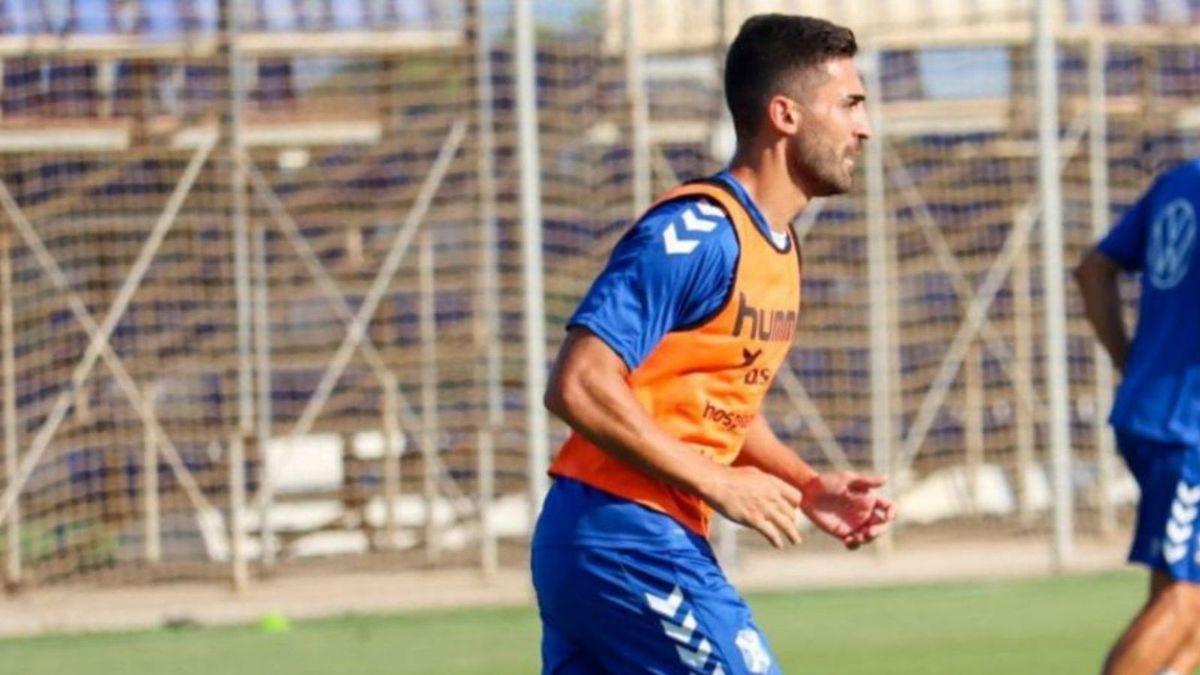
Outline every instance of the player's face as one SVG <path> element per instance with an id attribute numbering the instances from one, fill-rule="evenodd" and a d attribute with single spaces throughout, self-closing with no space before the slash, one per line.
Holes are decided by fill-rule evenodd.
<path id="1" fill-rule="evenodd" d="M 789 161 L 793 175 L 810 196 L 827 196 L 847 192 L 853 184 L 854 157 L 861 152 L 863 143 L 871 134 L 866 112 L 864 87 L 852 59 L 829 60 L 817 68 L 824 72 L 813 75 L 800 103 L 800 122 L 789 138 L 791 150 Z"/>

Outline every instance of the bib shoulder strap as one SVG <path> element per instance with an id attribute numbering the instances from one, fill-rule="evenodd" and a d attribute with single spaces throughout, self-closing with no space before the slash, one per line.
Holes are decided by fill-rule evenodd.
<path id="1" fill-rule="evenodd" d="M 700 179 L 681 184 L 659 196 L 651 207 L 652 209 L 669 202 L 692 197 L 702 197 L 716 203 L 730 218 L 739 230 L 743 230 L 746 225 L 753 226 L 753 222 L 745 207 L 732 193 L 726 186 L 714 180 L 708 179 Z"/>

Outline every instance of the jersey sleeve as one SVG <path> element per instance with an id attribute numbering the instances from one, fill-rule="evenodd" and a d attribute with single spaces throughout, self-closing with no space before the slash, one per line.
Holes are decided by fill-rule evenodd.
<path id="1" fill-rule="evenodd" d="M 1109 232 L 1097 245 L 1098 250 L 1126 271 L 1135 271 L 1141 269 L 1144 261 L 1147 233 L 1151 216 L 1151 204 L 1155 188 L 1152 187 L 1123 215 Z"/>
<path id="2" fill-rule="evenodd" d="M 641 364 L 665 335 L 671 331 L 704 323 L 723 307 L 732 286 L 739 248 L 732 225 L 720 210 L 698 199 L 663 204 L 649 213 L 626 234 L 616 246 L 606 266 L 595 281 L 568 323 L 568 327 L 584 327 L 601 339 L 620 356 L 631 370 Z"/>

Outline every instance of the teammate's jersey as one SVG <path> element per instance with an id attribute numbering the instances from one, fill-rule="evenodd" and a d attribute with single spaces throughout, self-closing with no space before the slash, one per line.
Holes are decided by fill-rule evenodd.
<path id="1" fill-rule="evenodd" d="M 740 451 L 746 428 L 755 415 L 775 373 L 786 357 L 799 313 L 800 293 L 800 260 L 790 238 L 773 236 L 744 191 L 728 173 L 709 181 L 684 185 L 668 193 L 620 244 L 570 324 L 587 327 L 623 357 L 631 370 L 628 380 L 636 398 L 663 429 L 719 463 L 730 464 Z M 615 458 L 577 434 L 571 434 L 550 469 L 552 475 L 574 479 L 609 493 L 667 514 L 697 533 L 707 534 L 711 510 L 695 496 L 670 487 Z"/>
<path id="2" fill-rule="evenodd" d="M 1176 168 L 1161 177 L 1100 243 L 1099 250 L 1126 270 L 1141 270 L 1142 278 L 1138 320 L 1121 385 L 1109 420 L 1117 430 L 1154 440 L 1200 447 L 1200 245 L 1197 218 L 1200 207 L 1200 160 L 1194 160 Z"/>

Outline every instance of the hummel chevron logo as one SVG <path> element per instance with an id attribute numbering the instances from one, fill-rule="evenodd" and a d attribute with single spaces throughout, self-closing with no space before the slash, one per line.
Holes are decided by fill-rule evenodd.
<path id="1" fill-rule="evenodd" d="M 1200 485 L 1190 488 L 1184 481 L 1180 481 L 1177 487 L 1176 497 L 1191 507 L 1200 503 Z"/>
<path id="2" fill-rule="evenodd" d="M 720 221 L 714 218 L 724 218 L 724 212 L 718 208 L 705 203 L 701 202 L 683 212 L 682 222 L 684 229 L 689 232 L 710 233 L 718 226 Z M 671 222 L 664 230 L 663 234 L 664 248 L 669 255 L 688 255 L 699 245 L 699 241 L 694 239 L 682 238 L 676 226 L 677 222 Z"/>
<path id="3" fill-rule="evenodd" d="M 1173 519 L 1167 521 L 1166 533 L 1168 538 L 1171 542 L 1178 543 L 1184 542 L 1190 537 L 1193 532 L 1193 528 L 1190 523 L 1180 523 Z"/>
<path id="4" fill-rule="evenodd" d="M 1187 549 L 1186 544 L 1178 543 L 1164 543 L 1162 549 L 1163 556 L 1168 564 L 1173 564 L 1182 559 L 1186 555 Z"/>
<path id="5" fill-rule="evenodd" d="M 690 254 L 699 244 L 699 240 L 684 239 L 680 239 L 676 230 L 675 224 L 671 223 L 664 231 L 663 236 L 664 244 L 666 252 L 670 255 Z"/>
<path id="6" fill-rule="evenodd" d="M 1189 539 L 1193 536 L 1195 520 L 1200 513 L 1200 485 L 1193 487 L 1181 480 L 1177 486 L 1175 498 L 1171 505 L 1171 514 L 1166 524 L 1166 539 L 1162 545 L 1162 556 L 1168 564 L 1173 564 L 1181 560 L 1187 555 L 1189 548 Z"/>
<path id="7" fill-rule="evenodd" d="M 1196 506 L 1188 507 L 1182 502 L 1177 500 L 1172 503 L 1171 511 L 1173 519 L 1182 522 L 1189 522 L 1194 521 L 1199 512 Z"/>
<path id="8" fill-rule="evenodd" d="M 689 644 L 697 626 L 697 621 L 693 613 L 689 611 L 682 622 L 678 625 L 665 620 L 661 621 L 664 632 L 670 637 L 678 642 Z"/>
<path id="9" fill-rule="evenodd" d="M 684 212 L 683 221 L 685 228 L 689 231 L 693 231 L 707 233 L 713 231 L 717 226 L 718 222 L 710 220 L 703 220 L 697 216 L 695 211 L 689 210 Z"/>
<path id="10" fill-rule="evenodd" d="M 665 598 L 656 596 L 650 593 L 645 593 L 645 597 L 648 604 L 652 610 L 661 615 L 668 618 L 674 618 L 675 615 L 683 601 L 683 594 L 679 587 L 675 586 L 671 594 Z"/>
<path id="11" fill-rule="evenodd" d="M 648 605 L 655 612 L 666 619 L 659 619 L 665 635 L 675 642 L 678 656 L 690 672 L 703 672 L 712 654 L 712 644 L 701 634 L 699 643 L 693 651 L 690 646 L 698 631 L 698 622 L 692 611 L 687 611 L 681 622 L 675 624 L 675 616 L 680 610 L 685 598 L 680 588 L 676 585 L 668 596 L 663 597 L 650 593 L 643 593 Z M 719 661 L 712 671 L 712 675 L 726 675 Z"/>
<path id="12" fill-rule="evenodd" d="M 712 652 L 712 648 L 707 639 L 703 639 L 700 643 L 695 651 L 690 650 L 680 646 L 675 647 L 682 662 L 690 668 L 698 670 L 703 668 Z"/>

